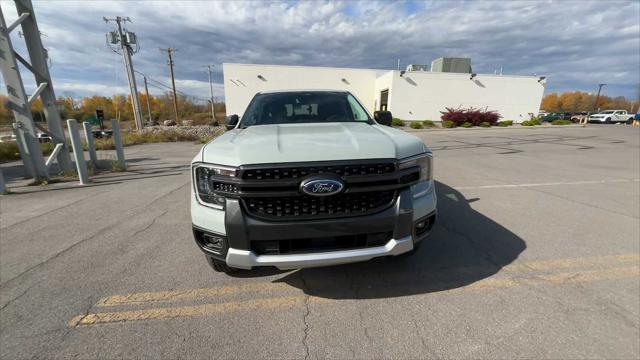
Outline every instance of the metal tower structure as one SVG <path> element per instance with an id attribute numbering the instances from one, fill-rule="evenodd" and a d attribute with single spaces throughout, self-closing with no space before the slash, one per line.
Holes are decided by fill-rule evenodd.
<path id="1" fill-rule="evenodd" d="M 6 84 L 8 96 L 7 106 L 13 113 L 15 120 L 15 126 L 22 159 L 28 175 L 38 179 L 47 179 L 49 176 L 42 152 L 36 136 L 36 126 L 31 113 L 31 105 L 39 96 L 42 101 L 48 129 L 47 133 L 51 136 L 54 143 L 61 144 L 61 148 L 56 157 L 61 171 L 68 172 L 73 170 L 59 112 L 56 103 L 56 98 L 48 68 L 47 53 L 43 46 L 32 4 L 30 0 L 14 0 L 19 17 L 7 27 L 0 7 L 0 68 Z M 11 42 L 10 33 L 14 30 L 20 25 L 31 63 L 15 51 Z M 27 98 L 21 75 L 18 66 L 18 61 L 33 74 L 37 84 L 36 90 Z"/>

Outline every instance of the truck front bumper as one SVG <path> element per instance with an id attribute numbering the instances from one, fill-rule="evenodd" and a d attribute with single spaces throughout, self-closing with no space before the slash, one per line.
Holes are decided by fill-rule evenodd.
<path id="1" fill-rule="evenodd" d="M 227 253 L 226 258 L 226 263 L 232 267 L 244 269 L 250 269 L 257 266 L 274 266 L 282 270 L 343 264 L 370 260 L 376 257 L 398 255 L 412 250 L 414 246 L 412 236 L 406 236 L 401 239 L 390 239 L 385 246 L 358 249 L 313 253 L 301 254 L 279 255 L 257 255 L 253 252 L 248 250 L 242 250 L 230 248 Z"/>
<path id="2" fill-rule="evenodd" d="M 400 192 L 394 204 L 385 210 L 372 215 L 340 218 L 322 220 L 269 222 L 253 218 L 246 214 L 238 200 L 227 199 L 225 211 L 211 210 L 224 215 L 224 220 L 212 221 L 208 219 L 207 224 L 216 226 L 204 226 L 194 221 L 194 234 L 198 245 L 207 255 L 224 261 L 231 267 L 249 269 L 259 266 L 274 266 L 282 270 L 333 265 L 364 261 L 377 257 L 398 255 L 411 251 L 415 244 L 427 237 L 436 218 L 436 197 L 433 183 L 428 192 L 416 198 L 410 188 Z M 388 240 L 376 246 L 326 251 L 299 252 L 284 254 L 259 254 L 252 250 L 252 242 L 289 240 L 293 242 L 316 238 L 348 236 L 358 234 L 379 234 L 389 233 Z M 219 237 L 224 244 L 219 250 L 212 252 L 208 246 L 200 240 L 206 234 Z M 416 228 L 420 222 L 426 224 L 427 228 L 422 231 Z M 219 227 L 223 222 L 224 228 Z"/>

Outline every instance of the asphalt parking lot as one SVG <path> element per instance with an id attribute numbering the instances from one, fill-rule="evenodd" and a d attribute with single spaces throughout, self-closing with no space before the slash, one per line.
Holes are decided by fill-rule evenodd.
<path id="1" fill-rule="evenodd" d="M 181 358 L 573 358 L 640 358 L 640 127 L 595 125 L 579 128 L 462 130 L 418 132 L 434 151 L 440 218 L 429 241 L 412 257 L 377 259 L 366 263 L 284 272 L 269 270 L 241 272 L 233 277 L 213 272 L 192 240 L 189 210 L 189 162 L 199 146 L 187 143 L 142 145 L 128 148 L 129 172 L 99 176 L 89 187 L 15 188 L 16 194 L 0 197 L 0 358 L 118 358 L 122 357 Z"/>

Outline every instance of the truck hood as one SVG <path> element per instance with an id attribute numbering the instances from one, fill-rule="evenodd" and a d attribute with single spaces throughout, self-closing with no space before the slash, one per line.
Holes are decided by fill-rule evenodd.
<path id="1" fill-rule="evenodd" d="M 233 166 L 253 164 L 318 161 L 365 159 L 398 159 L 418 154 L 427 150 L 421 139 L 402 131 L 385 126 L 354 123 L 327 123 L 285 124 L 251 126 L 245 129 L 235 129 L 227 132 L 203 147 L 201 154 L 203 162 Z"/>

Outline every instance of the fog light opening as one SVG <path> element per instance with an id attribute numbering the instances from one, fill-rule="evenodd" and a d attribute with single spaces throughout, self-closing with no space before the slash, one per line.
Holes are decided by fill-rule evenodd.
<path id="1" fill-rule="evenodd" d="M 221 236 L 209 234 L 203 234 L 202 237 L 204 247 L 211 251 L 219 254 L 223 251 L 225 244 L 225 239 Z"/>
<path id="2" fill-rule="evenodd" d="M 414 230 L 415 236 L 417 236 L 418 237 L 427 233 L 431 230 L 433 223 L 434 218 L 435 220 L 435 215 L 431 215 L 431 216 L 420 219 L 414 223 Z"/>

